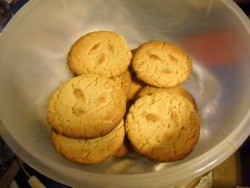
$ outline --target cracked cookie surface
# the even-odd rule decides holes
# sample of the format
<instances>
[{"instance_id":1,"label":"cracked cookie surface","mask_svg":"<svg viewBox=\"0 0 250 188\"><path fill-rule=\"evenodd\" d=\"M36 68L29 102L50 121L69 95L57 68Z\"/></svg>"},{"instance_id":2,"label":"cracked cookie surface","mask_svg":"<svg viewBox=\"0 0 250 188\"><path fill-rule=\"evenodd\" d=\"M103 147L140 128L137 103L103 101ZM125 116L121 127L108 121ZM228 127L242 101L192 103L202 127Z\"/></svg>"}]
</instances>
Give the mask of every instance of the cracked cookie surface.
<instances>
[{"instance_id":1,"label":"cracked cookie surface","mask_svg":"<svg viewBox=\"0 0 250 188\"><path fill-rule=\"evenodd\" d=\"M125 71L128 67L130 63L132 55L123 36L114 32L108 31L96 31L87 34L79 38L72 46L68 56L68 64L70 69L73 73L77 75L88 74L96 74L110 78L118 76Z\"/></svg>"},{"instance_id":2,"label":"cracked cookie surface","mask_svg":"<svg viewBox=\"0 0 250 188\"><path fill-rule=\"evenodd\" d=\"M120 75L120 76L112 78L118 85L120 85L123 90L125 95L128 97L129 92L130 92L132 80L131 77L131 75L128 69L124 72Z\"/></svg>"},{"instance_id":3,"label":"cracked cookie surface","mask_svg":"<svg viewBox=\"0 0 250 188\"><path fill-rule=\"evenodd\" d=\"M189 100L194 106L197 111L197 105L193 96L185 89L179 86L177 86L169 88L160 88L152 86L146 86L144 87L143 87L137 95L137 98L139 98L145 95L150 95L154 93L165 92L176 94L177 94L181 95Z\"/></svg>"},{"instance_id":4,"label":"cracked cookie surface","mask_svg":"<svg viewBox=\"0 0 250 188\"><path fill-rule=\"evenodd\" d=\"M51 141L58 152L67 159L74 162L81 164L95 164L100 163L106 160L115 155L123 143L125 133L124 126L124 121L122 120L116 128L106 135L104 136L91 139L80 139L70 138L63 135L59 134L53 129L51 131Z\"/></svg>"},{"instance_id":5,"label":"cracked cookie surface","mask_svg":"<svg viewBox=\"0 0 250 188\"><path fill-rule=\"evenodd\" d=\"M130 91L129 91L127 96L128 100L133 101L135 100L137 95L140 91L146 84L147 83L145 83L139 79L137 77L131 66L129 66L129 69L128 69L131 75L131 84Z\"/></svg>"},{"instance_id":6,"label":"cracked cookie surface","mask_svg":"<svg viewBox=\"0 0 250 188\"><path fill-rule=\"evenodd\" d=\"M60 86L53 94L50 99L48 106L48 111L47 115L48 123L59 133L72 138L93 138L105 135L114 129L120 122L122 120L126 110L126 97L121 87L112 80L107 78L96 75L84 75L75 77Z\"/></svg>"},{"instance_id":7,"label":"cracked cookie surface","mask_svg":"<svg viewBox=\"0 0 250 188\"><path fill-rule=\"evenodd\" d=\"M159 162L168 162L178 160L183 158L189 154L197 143L199 138L200 126L200 121L199 116L192 103L183 96L166 92L161 92L159 93L155 93L151 95L146 95L136 100L136 102L132 105L126 118L125 128L128 140L136 152L149 159Z\"/></svg>"},{"instance_id":8,"label":"cracked cookie surface","mask_svg":"<svg viewBox=\"0 0 250 188\"><path fill-rule=\"evenodd\" d=\"M133 56L132 60L132 64L133 68L136 73L138 78L142 80L146 83L153 86L160 87L173 87L186 81L190 74L192 70L192 64L191 60L187 54L180 48L173 44L167 42L155 41L151 41L143 44L136 50Z\"/></svg>"}]
</instances>

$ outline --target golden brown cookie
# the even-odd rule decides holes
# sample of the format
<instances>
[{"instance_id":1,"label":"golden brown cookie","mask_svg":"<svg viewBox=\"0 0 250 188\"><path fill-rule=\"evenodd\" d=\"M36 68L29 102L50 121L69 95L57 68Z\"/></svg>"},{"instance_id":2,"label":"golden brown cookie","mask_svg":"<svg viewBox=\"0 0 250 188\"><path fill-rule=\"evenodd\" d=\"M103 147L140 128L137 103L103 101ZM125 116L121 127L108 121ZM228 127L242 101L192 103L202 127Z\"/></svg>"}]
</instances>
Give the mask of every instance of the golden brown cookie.
<instances>
[{"instance_id":1,"label":"golden brown cookie","mask_svg":"<svg viewBox=\"0 0 250 188\"><path fill-rule=\"evenodd\" d=\"M133 71L131 66L130 65L128 69L131 75L131 85L130 90L127 96L128 100L133 101L135 100L137 95L140 91L146 84L147 83L145 83L137 78L137 77L134 71Z\"/></svg>"},{"instance_id":2,"label":"golden brown cookie","mask_svg":"<svg viewBox=\"0 0 250 188\"><path fill-rule=\"evenodd\" d=\"M137 95L140 91L145 85L146 84L139 80L132 80L131 84L131 88L128 94L127 95L128 100L134 101L136 99Z\"/></svg>"},{"instance_id":3,"label":"golden brown cookie","mask_svg":"<svg viewBox=\"0 0 250 188\"><path fill-rule=\"evenodd\" d=\"M137 75L138 78L142 80L146 83L158 87L173 87L184 82L189 76L192 70L192 64L191 60L187 54L180 48L173 44L166 42L154 41L150 41L152 42L147 42L143 44L138 48L133 56L132 61L132 66Z\"/></svg>"},{"instance_id":4,"label":"golden brown cookie","mask_svg":"<svg viewBox=\"0 0 250 188\"><path fill-rule=\"evenodd\" d=\"M194 98L193 97L187 90L179 86L174 87L170 88L160 88L152 86L145 86L145 87L141 89L139 93L137 94L137 98L139 98L145 95L152 95L150 94L161 92L166 92L164 91L175 94L179 94L188 99L194 106L197 111L197 105Z\"/></svg>"},{"instance_id":5,"label":"golden brown cookie","mask_svg":"<svg viewBox=\"0 0 250 188\"><path fill-rule=\"evenodd\" d=\"M130 70L127 70L119 76L117 77L111 78L116 82L117 82L118 85L120 85L124 92L127 97L130 91L131 87L131 85L132 81L130 72L128 71Z\"/></svg>"},{"instance_id":6,"label":"golden brown cookie","mask_svg":"<svg viewBox=\"0 0 250 188\"><path fill-rule=\"evenodd\" d=\"M96 164L104 161L115 155L116 153L123 143L125 133L124 126L124 121L122 120L118 126L108 134L104 136L91 139L80 139L70 138L57 133L57 132L52 129L51 134L51 140L54 146L59 153L70 161L75 162L81 164Z\"/></svg>"},{"instance_id":7,"label":"golden brown cookie","mask_svg":"<svg viewBox=\"0 0 250 188\"><path fill-rule=\"evenodd\" d=\"M113 80L96 75L84 75L75 77L60 86L53 94L50 99L48 106L48 111L47 115L48 123L60 134L74 138L93 138L105 135L115 128L120 122L122 120L126 110L126 97L121 87L116 84Z\"/></svg>"},{"instance_id":8,"label":"golden brown cookie","mask_svg":"<svg viewBox=\"0 0 250 188\"><path fill-rule=\"evenodd\" d=\"M161 92L159 93L155 93L151 95L146 95L136 100L136 102L132 105L126 118L125 128L127 137L133 148L137 152L141 155L149 159L159 162L168 162L181 159L188 155L194 148L199 139L200 125L199 116L192 103L183 96L166 92Z\"/></svg>"},{"instance_id":9,"label":"golden brown cookie","mask_svg":"<svg viewBox=\"0 0 250 188\"><path fill-rule=\"evenodd\" d=\"M72 46L68 56L68 64L70 69L73 73L77 75L88 74L97 74L105 77L109 77L109 78L118 76L125 71L128 67L130 63L132 55L127 45L125 38L121 35L114 32L108 31L96 31L87 34L79 38Z\"/></svg>"},{"instance_id":10,"label":"golden brown cookie","mask_svg":"<svg viewBox=\"0 0 250 188\"><path fill-rule=\"evenodd\" d=\"M130 149L129 144L125 136L123 143L116 153L115 154L114 156L117 157L123 157L128 153Z\"/></svg>"}]
</instances>

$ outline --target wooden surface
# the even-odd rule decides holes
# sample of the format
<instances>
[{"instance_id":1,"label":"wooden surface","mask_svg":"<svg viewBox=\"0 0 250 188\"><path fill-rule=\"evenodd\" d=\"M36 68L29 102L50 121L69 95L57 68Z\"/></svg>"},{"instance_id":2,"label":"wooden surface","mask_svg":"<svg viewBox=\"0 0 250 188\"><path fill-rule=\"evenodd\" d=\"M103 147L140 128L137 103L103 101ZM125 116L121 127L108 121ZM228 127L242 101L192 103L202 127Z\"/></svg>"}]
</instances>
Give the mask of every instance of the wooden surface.
<instances>
[{"instance_id":1,"label":"wooden surface","mask_svg":"<svg viewBox=\"0 0 250 188\"><path fill-rule=\"evenodd\" d=\"M239 179L240 171L239 158L237 152L231 156L226 160L215 168L213 170L213 188L234 188L238 185L240 184L240 177Z\"/></svg>"}]
</instances>

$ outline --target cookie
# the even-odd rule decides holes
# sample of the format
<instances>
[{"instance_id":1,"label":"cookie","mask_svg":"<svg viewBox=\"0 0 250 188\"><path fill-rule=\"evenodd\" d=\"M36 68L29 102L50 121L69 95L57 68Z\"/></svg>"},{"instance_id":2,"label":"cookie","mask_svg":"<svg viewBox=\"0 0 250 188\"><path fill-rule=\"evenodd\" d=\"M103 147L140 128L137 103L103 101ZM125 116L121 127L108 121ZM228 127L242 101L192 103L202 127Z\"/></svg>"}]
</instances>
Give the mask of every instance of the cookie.
<instances>
[{"instance_id":1,"label":"cookie","mask_svg":"<svg viewBox=\"0 0 250 188\"><path fill-rule=\"evenodd\" d=\"M130 148L129 147L129 143L128 145L127 141L126 137L125 137L123 142L121 146L118 150L114 155L114 157L119 157L117 158L123 157L129 152Z\"/></svg>"},{"instance_id":2,"label":"cookie","mask_svg":"<svg viewBox=\"0 0 250 188\"><path fill-rule=\"evenodd\" d=\"M129 93L128 92L127 97L129 101L133 101L135 100L137 95L140 91L146 84L147 83L145 83L137 78L137 77L134 71L133 71L131 66L129 66L129 69L128 69L131 75L131 85Z\"/></svg>"},{"instance_id":3,"label":"cookie","mask_svg":"<svg viewBox=\"0 0 250 188\"><path fill-rule=\"evenodd\" d=\"M192 64L191 60L187 54L182 49L175 45L167 42L151 41L152 42L147 42L143 44L138 48L133 56L132 61L132 66L137 75L137 77L146 83L153 86L160 87L173 87L178 85L186 81L190 74L192 70Z\"/></svg>"},{"instance_id":4,"label":"cookie","mask_svg":"<svg viewBox=\"0 0 250 188\"><path fill-rule=\"evenodd\" d=\"M68 55L68 65L70 69L73 73L77 75L88 74L95 74L109 78L118 76L125 71L128 67L130 63L132 55L129 49L125 39L122 35L109 31L94 31L96 32L91 32L79 38L73 45Z\"/></svg>"},{"instance_id":5,"label":"cookie","mask_svg":"<svg viewBox=\"0 0 250 188\"><path fill-rule=\"evenodd\" d=\"M140 91L145 85L146 84L141 81L137 79L138 80L132 80L131 84L131 88L128 94L127 95L128 100L134 101L136 99L137 95Z\"/></svg>"},{"instance_id":6,"label":"cookie","mask_svg":"<svg viewBox=\"0 0 250 188\"><path fill-rule=\"evenodd\" d=\"M118 85L120 85L124 92L127 97L128 97L129 91L130 93L131 85L132 81L130 72L128 71L130 70L127 70L119 76L117 77L111 78L116 82L117 82Z\"/></svg>"},{"instance_id":7,"label":"cookie","mask_svg":"<svg viewBox=\"0 0 250 188\"><path fill-rule=\"evenodd\" d=\"M48 123L60 134L74 138L93 138L105 135L115 128L120 122L122 120L126 110L126 97L121 87L116 84L113 80L96 75L84 75L75 77L60 86L53 94L50 99L48 106L48 111L47 115Z\"/></svg>"},{"instance_id":8,"label":"cookie","mask_svg":"<svg viewBox=\"0 0 250 188\"><path fill-rule=\"evenodd\" d=\"M86 164L88 165L100 163L108 159L116 154L116 153L123 143L125 133L124 126L124 121L122 120L118 126L108 134L104 136L91 139L80 139L70 138L63 135L59 134L52 129L51 134L51 141L58 152L67 159L73 162L81 164Z\"/></svg>"},{"instance_id":9,"label":"cookie","mask_svg":"<svg viewBox=\"0 0 250 188\"><path fill-rule=\"evenodd\" d=\"M194 98L193 97L187 90L179 86L174 87L170 88L161 88L150 86L145 86L145 87L141 89L139 93L137 94L137 98L139 98L145 95L150 95L154 93L163 92L165 91L170 93L179 94L188 99L194 106L197 111L197 105Z\"/></svg>"},{"instance_id":10,"label":"cookie","mask_svg":"<svg viewBox=\"0 0 250 188\"><path fill-rule=\"evenodd\" d=\"M183 96L166 92L161 92L159 93L155 93L151 95L146 95L136 100L136 101L131 107L126 118L125 129L127 137L133 149L138 153L148 159L159 162L167 162L179 160L185 157L193 150L199 139L200 127L200 121L199 116L192 103Z\"/></svg>"}]
</instances>

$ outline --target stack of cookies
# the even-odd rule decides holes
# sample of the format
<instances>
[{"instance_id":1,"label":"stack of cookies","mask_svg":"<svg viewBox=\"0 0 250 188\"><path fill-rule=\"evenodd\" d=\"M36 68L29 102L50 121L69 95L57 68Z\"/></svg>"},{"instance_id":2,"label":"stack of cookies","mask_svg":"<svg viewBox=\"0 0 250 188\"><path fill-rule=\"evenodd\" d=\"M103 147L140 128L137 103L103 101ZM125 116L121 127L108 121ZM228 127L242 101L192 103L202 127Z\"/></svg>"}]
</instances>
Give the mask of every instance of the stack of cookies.
<instances>
[{"instance_id":1,"label":"stack of cookies","mask_svg":"<svg viewBox=\"0 0 250 188\"><path fill-rule=\"evenodd\" d=\"M126 136L133 149L142 156L148 159L159 162L168 162L178 160L184 158L193 150L199 139L200 127L200 121L195 101L192 95L179 85L187 80L192 70L192 63L190 58L182 49L175 45L168 42L155 41L151 41L143 44L134 51L131 63L132 68L137 78L132 80L136 83L131 85L131 94L130 98L133 102L128 111L125 124Z\"/></svg>"},{"instance_id":2,"label":"stack of cookies","mask_svg":"<svg viewBox=\"0 0 250 188\"><path fill-rule=\"evenodd\" d=\"M47 118L51 128L51 140L57 151L70 161L82 164L95 164L100 163L114 156L119 157L124 156L129 150L134 151L148 159L160 162L167 162L181 159L190 153L198 141L200 128L200 122L195 101L191 94L179 85L187 80L192 70L192 62L186 53L175 45L166 42L152 41L143 44L131 52L123 36L110 31L95 31L87 34L78 39L72 46L68 55L68 66L75 76L70 80L58 87L49 100ZM129 143L129 148L126 141Z\"/></svg>"}]
</instances>

